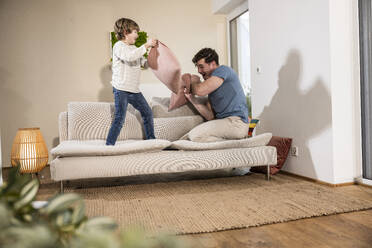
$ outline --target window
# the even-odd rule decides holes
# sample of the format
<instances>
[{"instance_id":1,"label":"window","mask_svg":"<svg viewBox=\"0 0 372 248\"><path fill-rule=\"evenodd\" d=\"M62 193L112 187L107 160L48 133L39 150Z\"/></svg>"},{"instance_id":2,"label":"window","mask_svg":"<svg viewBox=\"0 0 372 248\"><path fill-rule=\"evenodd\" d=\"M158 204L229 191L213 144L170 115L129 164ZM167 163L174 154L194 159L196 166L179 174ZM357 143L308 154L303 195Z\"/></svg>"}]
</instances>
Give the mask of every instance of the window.
<instances>
[{"instance_id":1,"label":"window","mask_svg":"<svg viewBox=\"0 0 372 248\"><path fill-rule=\"evenodd\" d=\"M244 92L247 97L247 105L248 103L250 118L251 116L251 105L250 92L251 88L250 79L250 55L249 32L249 12L247 11L229 21L230 37L230 63L231 67L235 70L238 75L242 85Z\"/></svg>"}]
</instances>

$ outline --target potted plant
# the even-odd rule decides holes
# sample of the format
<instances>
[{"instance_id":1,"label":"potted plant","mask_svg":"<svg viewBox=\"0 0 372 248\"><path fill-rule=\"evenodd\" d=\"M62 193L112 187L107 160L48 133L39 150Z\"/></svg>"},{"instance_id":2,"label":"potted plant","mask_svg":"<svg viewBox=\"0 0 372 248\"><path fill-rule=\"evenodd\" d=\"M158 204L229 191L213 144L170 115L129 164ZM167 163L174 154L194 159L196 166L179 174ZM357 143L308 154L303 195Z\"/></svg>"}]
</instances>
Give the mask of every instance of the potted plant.
<instances>
[{"instance_id":1,"label":"potted plant","mask_svg":"<svg viewBox=\"0 0 372 248\"><path fill-rule=\"evenodd\" d=\"M71 248L84 247L107 248L119 248L144 247L155 248L159 247L168 248L173 248L186 247L174 238L167 236L158 237L150 239L146 238L144 234L138 231L117 231L117 225L112 219L105 217L100 217L88 218L85 214L85 207L83 199L77 194L72 193L54 195L45 205L40 208L34 207L32 203L36 197L39 187L39 181L36 179L32 179L30 174L19 174L19 166L11 169L8 180L0 188L0 247L5 248L15 247L24 248L30 247L47 248L62 248L67 247Z\"/></svg>"}]
</instances>

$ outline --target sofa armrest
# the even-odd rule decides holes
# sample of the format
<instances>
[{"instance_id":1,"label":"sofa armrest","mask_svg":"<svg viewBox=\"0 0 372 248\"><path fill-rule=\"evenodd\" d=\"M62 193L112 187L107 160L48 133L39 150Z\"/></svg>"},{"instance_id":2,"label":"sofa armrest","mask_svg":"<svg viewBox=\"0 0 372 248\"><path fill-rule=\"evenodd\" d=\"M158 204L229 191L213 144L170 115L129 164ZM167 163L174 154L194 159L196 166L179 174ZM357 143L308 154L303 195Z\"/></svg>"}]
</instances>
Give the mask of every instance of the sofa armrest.
<instances>
[{"instance_id":1,"label":"sofa armrest","mask_svg":"<svg viewBox=\"0 0 372 248\"><path fill-rule=\"evenodd\" d=\"M65 112L61 112L59 115L59 140L60 142L64 141L68 139L68 116L67 111Z\"/></svg>"}]
</instances>

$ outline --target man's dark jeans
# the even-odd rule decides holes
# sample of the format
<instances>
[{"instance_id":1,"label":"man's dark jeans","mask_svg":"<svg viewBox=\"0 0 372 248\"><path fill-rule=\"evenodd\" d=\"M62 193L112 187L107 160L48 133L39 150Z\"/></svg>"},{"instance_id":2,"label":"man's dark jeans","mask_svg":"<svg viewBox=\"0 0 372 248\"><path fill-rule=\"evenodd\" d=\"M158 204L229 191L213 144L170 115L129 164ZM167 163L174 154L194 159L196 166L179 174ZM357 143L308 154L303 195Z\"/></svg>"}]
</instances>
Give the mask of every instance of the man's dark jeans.
<instances>
[{"instance_id":1,"label":"man's dark jeans","mask_svg":"<svg viewBox=\"0 0 372 248\"><path fill-rule=\"evenodd\" d=\"M127 110L128 102L136 109L140 112L143 120L144 125L145 137L147 139L155 139L154 131L153 116L152 111L150 107L142 94L143 93L134 93L123 91L113 88L113 90L115 101L115 117L113 122L112 122L110 130L106 141L106 145L115 145L117 138L119 135L122 127L124 123Z\"/></svg>"}]
</instances>

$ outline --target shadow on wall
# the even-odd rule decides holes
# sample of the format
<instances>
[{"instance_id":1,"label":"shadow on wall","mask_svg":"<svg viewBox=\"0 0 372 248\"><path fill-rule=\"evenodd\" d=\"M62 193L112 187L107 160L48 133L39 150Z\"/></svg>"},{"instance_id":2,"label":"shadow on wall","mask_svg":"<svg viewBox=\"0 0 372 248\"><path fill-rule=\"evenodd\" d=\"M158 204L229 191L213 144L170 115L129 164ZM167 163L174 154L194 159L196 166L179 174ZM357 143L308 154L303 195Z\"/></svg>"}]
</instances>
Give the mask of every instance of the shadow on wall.
<instances>
[{"instance_id":1,"label":"shadow on wall","mask_svg":"<svg viewBox=\"0 0 372 248\"><path fill-rule=\"evenodd\" d=\"M17 85L14 85L14 82L17 82L16 75L13 75L3 68L0 68L0 125L2 132L2 158L3 166L10 166L10 157L12 144L16 134L18 128L23 128L28 123L29 123L27 115L32 106L32 102L28 100L18 93L13 89L17 89Z\"/></svg>"},{"instance_id":2,"label":"shadow on wall","mask_svg":"<svg viewBox=\"0 0 372 248\"><path fill-rule=\"evenodd\" d=\"M59 137L54 137L52 141L52 148L56 147L57 146L60 144L60 140Z\"/></svg>"},{"instance_id":3,"label":"shadow on wall","mask_svg":"<svg viewBox=\"0 0 372 248\"><path fill-rule=\"evenodd\" d=\"M112 72L111 69L111 64L108 64L101 69L100 74L101 82L103 86L99 92L98 97L98 101L101 102L113 102L113 95L111 81Z\"/></svg>"},{"instance_id":4,"label":"shadow on wall","mask_svg":"<svg viewBox=\"0 0 372 248\"><path fill-rule=\"evenodd\" d=\"M293 144L300 148L301 161L308 163L314 169L314 165L309 148L309 141L326 129L331 125L331 97L321 78L319 78L312 84L311 88L305 91L299 88L300 81L299 81L302 71L302 62L300 54L298 50L291 50L284 64L279 71L278 76L278 89L275 93L269 105L264 107L263 111L258 117L260 124L257 128L257 134L265 132L271 132L276 136L283 136L293 138ZM307 172L307 176L316 177L316 172L314 170Z\"/></svg>"}]
</instances>

